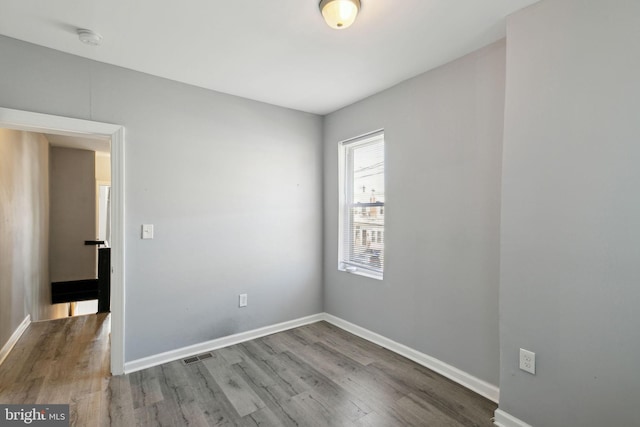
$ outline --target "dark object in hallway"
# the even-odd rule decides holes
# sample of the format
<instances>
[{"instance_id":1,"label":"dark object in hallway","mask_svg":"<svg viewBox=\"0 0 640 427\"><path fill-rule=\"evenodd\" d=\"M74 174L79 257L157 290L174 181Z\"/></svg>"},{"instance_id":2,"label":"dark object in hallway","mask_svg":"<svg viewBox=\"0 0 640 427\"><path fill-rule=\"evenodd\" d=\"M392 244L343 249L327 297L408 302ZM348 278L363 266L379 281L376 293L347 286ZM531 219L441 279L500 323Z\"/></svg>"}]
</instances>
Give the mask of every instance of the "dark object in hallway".
<instances>
[{"instance_id":1,"label":"dark object in hallway","mask_svg":"<svg viewBox=\"0 0 640 427\"><path fill-rule=\"evenodd\" d=\"M52 282L52 304L91 300L98 299L98 312L103 313L110 312L110 248L100 248L98 251L98 278L72 281L56 282Z\"/></svg>"},{"instance_id":2,"label":"dark object in hallway","mask_svg":"<svg viewBox=\"0 0 640 427\"><path fill-rule=\"evenodd\" d=\"M106 313L110 312L110 294L111 260L110 256L111 252L111 248L100 248L98 251L98 313Z\"/></svg>"}]
</instances>

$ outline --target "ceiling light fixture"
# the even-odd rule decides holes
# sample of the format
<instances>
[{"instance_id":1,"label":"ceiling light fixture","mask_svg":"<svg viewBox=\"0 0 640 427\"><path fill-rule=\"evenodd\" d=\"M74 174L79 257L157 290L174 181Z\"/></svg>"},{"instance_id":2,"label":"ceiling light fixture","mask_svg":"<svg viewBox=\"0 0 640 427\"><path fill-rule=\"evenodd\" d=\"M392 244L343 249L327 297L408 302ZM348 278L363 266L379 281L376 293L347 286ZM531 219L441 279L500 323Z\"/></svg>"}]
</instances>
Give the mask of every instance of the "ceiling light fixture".
<instances>
[{"instance_id":1,"label":"ceiling light fixture","mask_svg":"<svg viewBox=\"0 0 640 427\"><path fill-rule=\"evenodd\" d=\"M352 25L355 20L361 6L360 0L322 0L319 5L319 7L326 22L331 28L338 29L345 29Z\"/></svg>"},{"instance_id":2,"label":"ceiling light fixture","mask_svg":"<svg viewBox=\"0 0 640 427\"><path fill-rule=\"evenodd\" d=\"M102 41L102 36L94 31L87 29L77 29L77 33L80 41L85 44L92 46L99 46Z\"/></svg>"}]
</instances>

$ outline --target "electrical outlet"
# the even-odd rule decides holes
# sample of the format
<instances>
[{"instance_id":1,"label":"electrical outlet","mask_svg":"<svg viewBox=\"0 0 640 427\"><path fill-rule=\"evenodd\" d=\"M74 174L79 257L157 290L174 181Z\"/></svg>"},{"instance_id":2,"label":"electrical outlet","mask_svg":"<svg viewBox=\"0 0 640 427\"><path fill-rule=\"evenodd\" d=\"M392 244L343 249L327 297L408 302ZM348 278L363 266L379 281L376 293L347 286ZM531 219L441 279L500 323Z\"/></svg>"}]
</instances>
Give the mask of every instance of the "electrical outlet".
<instances>
[{"instance_id":1,"label":"electrical outlet","mask_svg":"<svg viewBox=\"0 0 640 427\"><path fill-rule=\"evenodd\" d=\"M519 367L520 369L535 375L535 353L524 349L520 348Z\"/></svg>"},{"instance_id":2,"label":"electrical outlet","mask_svg":"<svg viewBox=\"0 0 640 427\"><path fill-rule=\"evenodd\" d=\"M248 298L247 294L240 294L239 297L239 307L246 307L248 303Z\"/></svg>"}]
</instances>

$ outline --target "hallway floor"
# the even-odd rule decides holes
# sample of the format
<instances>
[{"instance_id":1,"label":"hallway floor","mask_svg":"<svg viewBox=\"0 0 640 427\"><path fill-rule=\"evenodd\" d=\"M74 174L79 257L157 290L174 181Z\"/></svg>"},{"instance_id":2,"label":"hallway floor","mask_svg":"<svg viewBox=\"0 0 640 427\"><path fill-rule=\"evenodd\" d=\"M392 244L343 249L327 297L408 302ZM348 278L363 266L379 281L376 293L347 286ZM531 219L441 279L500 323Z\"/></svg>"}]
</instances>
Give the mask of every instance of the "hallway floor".
<instances>
[{"instance_id":1,"label":"hallway floor","mask_svg":"<svg viewBox=\"0 0 640 427\"><path fill-rule=\"evenodd\" d=\"M110 319L109 314L93 314L48 321L31 323L10 354L0 367L0 402L7 404L29 403L34 404L70 404L70 413L71 425L84 426L96 426L96 417L109 411L105 391L108 387L110 377L109 360L110 356L109 345Z\"/></svg>"}]
</instances>

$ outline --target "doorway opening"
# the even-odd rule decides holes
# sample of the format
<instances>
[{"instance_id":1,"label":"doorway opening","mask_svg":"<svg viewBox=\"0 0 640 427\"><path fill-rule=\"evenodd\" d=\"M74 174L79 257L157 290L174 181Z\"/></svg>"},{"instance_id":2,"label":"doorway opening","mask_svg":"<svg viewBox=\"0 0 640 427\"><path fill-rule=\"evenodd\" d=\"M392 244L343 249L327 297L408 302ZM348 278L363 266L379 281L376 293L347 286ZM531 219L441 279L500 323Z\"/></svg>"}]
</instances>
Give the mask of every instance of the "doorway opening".
<instances>
[{"instance_id":1,"label":"doorway opening","mask_svg":"<svg viewBox=\"0 0 640 427\"><path fill-rule=\"evenodd\" d=\"M80 137L97 141L111 141L111 178L108 201L111 206L110 225L109 229L111 241L109 242L111 249L110 269L111 289L111 329L110 370L113 375L119 375L124 373L124 324L125 320L124 293L124 195L124 127L119 125L11 109L5 108L0 108L0 128L71 137Z\"/></svg>"}]
</instances>

